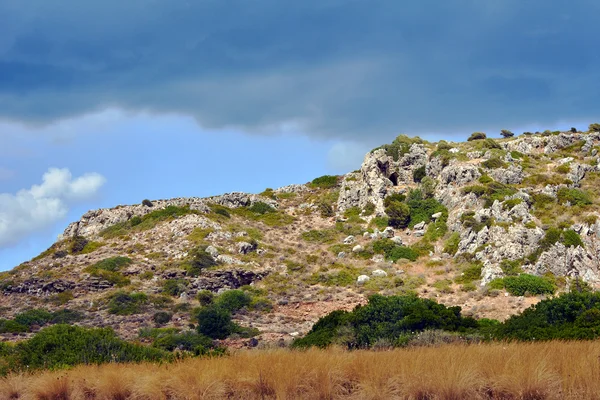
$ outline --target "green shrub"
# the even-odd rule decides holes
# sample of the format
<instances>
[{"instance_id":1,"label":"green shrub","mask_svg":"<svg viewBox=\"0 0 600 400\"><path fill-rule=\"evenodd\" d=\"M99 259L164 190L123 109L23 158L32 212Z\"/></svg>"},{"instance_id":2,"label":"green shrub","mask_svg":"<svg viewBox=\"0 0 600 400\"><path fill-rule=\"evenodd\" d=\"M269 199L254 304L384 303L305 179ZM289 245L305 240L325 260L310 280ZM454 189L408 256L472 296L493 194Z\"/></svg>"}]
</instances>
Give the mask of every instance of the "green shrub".
<instances>
[{"instance_id":1,"label":"green shrub","mask_svg":"<svg viewBox=\"0 0 600 400\"><path fill-rule=\"evenodd\" d=\"M389 217L385 217L381 216L383 217L374 217L371 221L369 225L369 226L373 226L378 228L379 229L383 229L388 226L389 226Z\"/></svg>"},{"instance_id":2,"label":"green shrub","mask_svg":"<svg viewBox=\"0 0 600 400\"><path fill-rule=\"evenodd\" d=\"M389 216L388 222L389 226L400 229L404 229L409 226L411 216L411 212L410 207L406 204L396 201L392 201L385 209L385 213Z\"/></svg>"},{"instance_id":3,"label":"green shrub","mask_svg":"<svg viewBox=\"0 0 600 400\"><path fill-rule=\"evenodd\" d=\"M397 246L388 254L388 259L395 262L400 259L407 259L411 261L415 261L419 256L418 252L409 247L403 246Z\"/></svg>"},{"instance_id":4,"label":"green shrub","mask_svg":"<svg viewBox=\"0 0 600 400\"><path fill-rule=\"evenodd\" d=\"M92 268L114 272L119 271L122 267L130 265L134 261L128 257L124 257L118 256L120 257L115 257L104 259L92 265Z\"/></svg>"},{"instance_id":5,"label":"green shrub","mask_svg":"<svg viewBox=\"0 0 600 400\"><path fill-rule=\"evenodd\" d=\"M192 250L189 255L188 260L183 266L187 273L191 276L198 276L202 270L212 267L217 266L218 262L208 253L205 251L206 247L202 246Z\"/></svg>"},{"instance_id":6,"label":"green shrub","mask_svg":"<svg viewBox=\"0 0 600 400\"><path fill-rule=\"evenodd\" d=\"M486 168L490 169L503 168L507 167L506 163L504 163L501 159L493 157L483 162L482 163L481 165Z\"/></svg>"},{"instance_id":7,"label":"green shrub","mask_svg":"<svg viewBox=\"0 0 600 400\"><path fill-rule=\"evenodd\" d=\"M90 364L136 362L148 361L152 362L172 359L171 355L160 350L128 343L118 338L110 328L98 328L92 329L66 325L55 325L42 330L32 338L17 345L15 349L15 370L22 369L32 370L37 369L52 369L83 364Z\"/></svg>"},{"instance_id":8,"label":"green shrub","mask_svg":"<svg viewBox=\"0 0 600 400\"><path fill-rule=\"evenodd\" d=\"M517 276L522 273L522 269L521 266L522 262L519 260L513 260L515 261L507 260L506 259L501 262L500 267L506 276Z\"/></svg>"},{"instance_id":9,"label":"green shrub","mask_svg":"<svg viewBox=\"0 0 600 400\"><path fill-rule=\"evenodd\" d=\"M83 250L88 243L88 240L84 237L80 236L76 236L71 239L70 252L74 254L77 254L83 251Z\"/></svg>"},{"instance_id":10,"label":"green shrub","mask_svg":"<svg viewBox=\"0 0 600 400\"><path fill-rule=\"evenodd\" d=\"M402 339L428 329L440 329L448 331L459 331L463 332L477 327L477 322L471 318L465 318L460 315L460 307L447 307L432 300L421 299L416 296L389 296L373 295L366 306L358 306L350 313L343 311L335 311L320 319L305 337L294 342L292 346L301 348L314 346L326 347L333 343L343 344L349 348L369 348L378 341L384 339L393 345L401 345L405 343Z\"/></svg>"},{"instance_id":11,"label":"green shrub","mask_svg":"<svg viewBox=\"0 0 600 400\"><path fill-rule=\"evenodd\" d=\"M154 314L152 318L154 322L157 326L161 326L166 324L171 321L172 317L172 314L164 311L159 311Z\"/></svg>"},{"instance_id":12,"label":"green shrub","mask_svg":"<svg viewBox=\"0 0 600 400\"><path fill-rule=\"evenodd\" d=\"M457 232L453 232L450 236L446 241L444 244L444 247L443 252L447 253L451 255L455 255L457 253L460 241L460 234Z\"/></svg>"},{"instance_id":13,"label":"green shrub","mask_svg":"<svg viewBox=\"0 0 600 400\"><path fill-rule=\"evenodd\" d=\"M566 230L564 231L563 232L563 244L568 247L576 247L578 246L585 247L585 246L579 234L577 233L573 230Z\"/></svg>"},{"instance_id":14,"label":"green shrub","mask_svg":"<svg viewBox=\"0 0 600 400\"><path fill-rule=\"evenodd\" d=\"M172 351L176 350L193 352L196 355L203 355L208 354L210 350L214 348L212 339L204 335L191 331L180 333L166 332L158 335L151 346L167 351Z\"/></svg>"},{"instance_id":15,"label":"green shrub","mask_svg":"<svg viewBox=\"0 0 600 400\"><path fill-rule=\"evenodd\" d=\"M571 292L549 300L543 300L527 309L520 314L511 317L497 328L495 338L502 340L510 339L527 340L590 340L600 338L600 320L599 316L600 304L600 292Z\"/></svg>"},{"instance_id":16,"label":"green shrub","mask_svg":"<svg viewBox=\"0 0 600 400\"><path fill-rule=\"evenodd\" d=\"M67 309L63 309L52 313L52 317L49 322L52 324L70 324L81 321L85 319L85 315L81 312Z\"/></svg>"},{"instance_id":17,"label":"green shrub","mask_svg":"<svg viewBox=\"0 0 600 400\"><path fill-rule=\"evenodd\" d=\"M568 202L572 205L581 206L592 204L593 202L590 195L587 193L577 189L560 188L557 193L558 202L561 204Z\"/></svg>"},{"instance_id":18,"label":"green shrub","mask_svg":"<svg viewBox=\"0 0 600 400\"><path fill-rule=\"evenodd\" d=\"M226 310L231 313L235 312L241 309L250 305L252 300L251 296L247 293L242 290L237 289L235 290L228 290L219 295L214 301L215 305Z\"/></svg>"},{"instance_id":19,"label":"green shrub","mask_svg":"<svg viewBox=\"0 0 600 400\"><path fill-rule=\"evenodd\" d=\"M505 138L509 138L514 136L514 133L509 130L503 129L501 131L501 135Z\"/></svg>"},{"instance_id":20,"label":"green shrub","mask_svg":"<svg viewBox=\"0 0 600 400\"><path fill-rule=\"evenodd\" d=\"M367 202L363 210L363 215L365 216L369 216L374 214L376 208L375 204L371 202Z\"/></svg>"},{"instance_id":21,"label":"green shrub","mask_svg":"<svg viewBox=\"0 0 600 400\"><path fill-rule=\"evenodd\" d=\"M271 213L276 211L272 206L266 203L260 201L255 203L247 209L249 209L249 211L259 214L263 215L261 214Z\"/></svg>"},{"instance_id":22,"label":"green shrub","mask_svg":"<svg viewBox=\"0 0 600 400\"><path fill-rule=\"evenodd\" d=\"M589 125L588 130L591 132L600 132L600 123L593 123Z\"/></svg>"},{"instance_id":23,"label":"green shrub","mask_svg":"<svg viewBox=\"0 0 600 400\"><path fill-rule=\"evenodd\" d=\"M212 304L214 299L214 295L211 291L207 290L202 290L198 292L196 297L200 304L200 305L205 306Z\"/></svg>"},{"instance_id":24,"label":"green shrub","mask_svg":"<svg viewBox=\"0 0 600 400\"><path fill-rule=\"evenodd\" d=\"M302 232L301 237L305 241L317 243L331 243L335 241L338 235L335 231L329 230L311 230L306 232Z\"/></svg>"},{"instance_id":25,"label":"green shrub","mask_svg":"<svg viewBox=\"0 0 600 400\"><path fill-rule=\"evenodd\" d=\"M110 296L108 306L108 312L112 314L121 315L130 315L142 312L144 306L148 300L147 296L143 293L127 293L121 291Z\"/></svg>"},{"instance_id":26,"label":"green shrub","mask_svg":"<svg viewBox=\"0 0 600 400\"><path fill-rule=\"evenodd\" d=\"M426 176L426 166L422 166L413 170L413 178L414 182L419 183L423 180L422 179Z\"/></svg>"},{"instance_id":27,"label":"green shrub","mask_svg":"<svg viewBox=\"0 0 600 400\"><path fill-rule=\"evenodd\" d=\"M19 333L28 332L30 328L26 325L20 324L13 320L0 319L0 333Z\"/></svg>"},{"instance_id":28,"label":"green shrub","mask_svg":"<svg viewBox=\"0 0 600 400\"><path fill-rule=\"evenodd\" d=\"M198 333L214 339L223 339L229 336L235 329L235 325L231 320L231 314L226 310L220 307L213 305L201 308L195 313L195 318L198 322L197 329Z\"/></svg>"},{"instance_id":29,"label":"green shrub","mask_svg":"<svg viewBox=\"0 0 600 400\"><path fill-rule=\"evenodd\" d=\"M385 150L387 155L393 158L394 161L398 161L402 156L410 151L410 147L414 144L420 144L425 142L421 138L417 137L412 138L405 135L399 135L391 144L387 144L381 147L381 148Z\"/></svg>"},{"instance_id":30,"label":"green shrub","mask_svg":"<svg viewBox=\"0 0 600 400\"><path fill-rule=\"evenodd\" d=\"M185 279L168 279L163 281L162 285L161 292L167 294L171 296L178 296L182 293L186 291L188 283Z\"/></svg>"},{"instance_id":31,"label":"green shrub","mask_svg":"<svg viewBox=\"0 0 600 400\"><path fill-rule=\"evenodd\" d=\"M483 140L487 138L486 134L482 132L475 132L471 134L471 136L466 140L470 141L479 140Z\"/></svg>"},{"instance_id":32,"label":"green shrub","mask_svg":"<svg viewBox=\"0 0 600 400\"><path fill-rule=\"evenodd\" d=\"M167 206L167 207L153 211L141 217L141 222L136 219L132 222L136 225L133 225L131 220L112 225L100 232L100 236L107 238L111 238L123 236L132 230L141 231L151 229L161 222L172 220L181 217L185 215L198 213L198 212L189 208L189 206L180 207L176 206Z\"/></svg>"},{"instance_id":33,"label":"green shrub","mask_svg":"<svg viewBox=\"0 0 600 400\"><path fill-rule=\"evenodd\" d=\"M461 284L467 284L481 279L482 264L478 263L469 266L462 271L461 275L454 279L455 282Z\"/></svg>"},{"instance_id":34,"label":"green shrub","mask_svg":"<svg viewBox=\"0 0 600 400\"><path fill-rule=\"evenodd\" d=\"M217 207L213 207L212 210L215 214L222 216L226 218L231 218L231 215L228 209L222 206L215 206Z\"/></svg>"},{"instance_id":35,"label":"green shrub","mask_svg":"<svg viewBox=\"0 0 600 400\"><path fill-rule=\"evenodd\" d=\"M422 192L419 190L412 190L409 194L407 201L410 211L410 217L409 228L421 222L425 222L427 223L431 221L431 215L441 212L443 216L437 220L446 222L448 215L448 210L438 201L434 198L423 198Z\"/></svg>"},{"instance_id":36,"label":"green shrub","mask_svg":"<svg viewBox=\"0 0 600 400\"><path fill-rule=\"evenodd\" d=\"M312 186L316 188L328 189L331 188L336 187L338 184L338 176L325 175L320 177L319 177L312 180L311 185Z\"/></svg>"},{"instance_id":37,"label":"green shrub","mask_svg":"<svg viewBox=\"0 0 600 400\"><path fill-rule=\"evenodd\" d=\"M504 279L504 286L509 293L515 296L533 295L552 294L556 291L556 285L547 278L526 274L522 274L518 276L509 276Z\"/></svg>"},{"instance_id":38,"label":"green shrub","mask_svg":"<svg viewBox=\"0 0 600 400\"><path fill-rule=\"evenodd\" d=\"M153 207L153 203L149 200L148 199L144 199L141 204L145 206L150 208Z\"/></svg>"},{"instance_id":39,"label":"green shrub","mask_svg":"<svg viewBox=\"0 0 600 400\"><path fill-rule=\"evenodd\" d=\"M480 197L486 194L488 189L484 186L480 185L472 185L470 186L466 186L462 188L463 195L464 194L469 194L473 193L474 194L478 197Z\"/></svg>"},{"instance_id":40,"label":"green shrub","mask_svg":"<svg viewBox=\"0 0 600 400\"><path fill-rule=\"evenodd\" d=\"M23 325L29 328L34 325L42 326L51 321L53 317L52 313L44 309L32 309L20 313L15 315L14 320L17 324Z\"/></svg>"}]
</instances>

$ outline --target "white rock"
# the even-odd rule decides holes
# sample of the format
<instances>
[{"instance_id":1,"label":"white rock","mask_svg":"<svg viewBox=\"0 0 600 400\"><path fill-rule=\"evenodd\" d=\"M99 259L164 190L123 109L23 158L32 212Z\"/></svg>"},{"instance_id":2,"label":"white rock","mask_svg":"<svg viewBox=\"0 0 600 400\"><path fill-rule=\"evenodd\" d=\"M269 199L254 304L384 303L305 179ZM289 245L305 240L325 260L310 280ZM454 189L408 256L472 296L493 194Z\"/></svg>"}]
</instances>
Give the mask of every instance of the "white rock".
<instances>
[{"instance_id":1,"label":"white rock","mask_svg":"<svg viewBox=\"0 0 600 400\"><path fill-rule=\"evenodd\" d=\"M392 237L391 239L394 243L398 245L402 245L403 243L403 241L401 237L399 236L394 236L396 237Z\"/></svg>"},{"instance_id":2,"label":"white rock","mask_svg":"<svg viewBox=\"0 0 600 400\"><path fill-rule=\"evenodd\" d=\"M415 226L414 224L414 230L422 230L425 226L425 222L423 221L419 223L418 222Z\"/></svg>"},{"instance_id":3,"label":"white rock","mask_svg":"<svg viewBox=\"0 0 600 400\"><path fill-rule=\"evenodd\" d=\"M341 259L346 257L346 253L342 251L343 252L339 252L337 256L337 258Z\"/></svg>"},{"instance_id":4,"label":"white rock","mask_svg":"<svg viewBox=\"0 0 600 400\"><path fill-rule=\"evenodd\" d=\"M371 275L375 277L387 277L387 273L383 270L379 269L372 271Z\"/></svg>"},{"instance_id":5,"label":"white rock","mask_svg":"<svg viewBox=\"0 0 600 400\"><path fill-rule=\"evenodd\" d=\"M362 252L364 250L363 246L359 245L357 245L351 250L355 253Z\"/></svg>"},{"instance_id":6,"label":"white rock","mask_svg":"<svg viewBox=\"0 0 600 400\"><path fill-rule=\"evenodd\" d=\"M390 238L394 237L395 233L394 229L391 227L386 227L382 233L382 237L386 238Z\"/></svg>"},{"instance_id":7,"label":"white rock","mask_svg":"<svg viewBox=\"0 0 600 400\"><path fill-rule=\"evenodd\" d=\"M370 277L366 275L359 275L357 279L357 283L358 285L362 285L369 281L370 279Z\"/></svg>"},{"instance_id":8,"label":"white rock","mask_svg":"<svg viewBox=\"0 0 600 400\"><path fill-rule=\"evenodd\" d=\"M432 213L431 218L436 220L442 216L442 212L438 212L438 213L433 214Z\"/></svg>"},{"instance_id":9,"label":"white rock","mask_svg":"<svg viewBox=\"0 0 600 400\"><path fill-rule=\"evenodd\" d=\"M210 245L205 249L206 253L207 253L216 258L217 257L219 256L219 252L214 246Z\"/></svg>"},{"instance_id":10,"label":"white rock","mask_svg":"<svg viewBox=\"0 0 600 400\"><path fill-rule=\"evenodd\" d=\"M356 238L352 235L351 235L347 237L346 237L343 242L345 244L350 244L354 243L355 239Z\"/></svg>"}]
</instances>

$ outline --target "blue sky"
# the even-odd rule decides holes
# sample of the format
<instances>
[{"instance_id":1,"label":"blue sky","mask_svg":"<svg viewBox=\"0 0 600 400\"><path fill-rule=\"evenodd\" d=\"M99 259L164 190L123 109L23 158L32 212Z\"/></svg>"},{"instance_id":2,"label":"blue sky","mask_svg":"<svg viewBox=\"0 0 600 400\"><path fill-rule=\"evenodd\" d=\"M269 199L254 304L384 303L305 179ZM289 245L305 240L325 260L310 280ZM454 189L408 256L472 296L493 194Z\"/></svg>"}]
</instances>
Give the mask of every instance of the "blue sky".
<instances>
[{"instance_id":1,"label":"blue sky","mask_svg":"<svg viewBox=\"0 0 600 400\"><path fill-rule=\"evenodd\" d=\"M494 135L501 129L523 130L583 128L600 119L600 35L596 34L600 3L594 0L546 1L427 0L404 2L389 0L309 0L298 2L279 0L171 0L91 1L0 0L0 269L8 269L46 249L67 224L89 209L138 202L145 198L211 195L229 191L259 192L265 188L304 182L323 174L344 172L358 168L364 152L402 132L432 139L464 139L470 132L483 130Z\"/></svg>"}]
</instances>

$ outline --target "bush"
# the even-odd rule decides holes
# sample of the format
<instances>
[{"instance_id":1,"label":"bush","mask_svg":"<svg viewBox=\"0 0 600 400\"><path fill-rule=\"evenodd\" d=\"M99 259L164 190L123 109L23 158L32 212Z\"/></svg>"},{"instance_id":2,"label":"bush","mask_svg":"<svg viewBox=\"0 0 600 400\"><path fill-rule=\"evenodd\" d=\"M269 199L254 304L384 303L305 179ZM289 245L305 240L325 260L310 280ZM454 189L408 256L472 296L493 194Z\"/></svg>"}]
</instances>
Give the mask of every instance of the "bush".
<instances>
[{"instance_id":1,"label":"bush","mask_svg":"<svg viewBox=\"0 0 600 400\"><path fill-rule=\"evenodd\" d=\"M475 132L471 134L471 136L466 140L470 141L479 140L483 140L487 138L486 134L482 132Z\"/></svg>"},{"instance_id":2,"label":"bush","mask_svg":"<svg viewBox=\"0 0 600 400\"><path fill-rule=\"evenodd\" d=\"M178 296L182 293L186 291L188 283L185 279L167 279L162 283L162 287L161 292L167 294L171 296Z\"/></svg>"},{"instance_id":3,"label":"bush","mask_svg":"<svg viewBox=\"0 0 600 400\"><path fill-rule=\"evenodd\" d=\"M31 309L15 315L14 320L17 324L23 325L29 328L34 325L42 326L51 321L54 315L48 311L44 309Z\"/></svg>"},{"instance_id":4,"label":"bush","mask_svg":"<svg viewBox=\"0 0 600 400\"><path fill-rule=\"evenodd\" d=\"M451 255L455 255L457 253L459 244L460 242L460 234L457 232L453 232L450 236L446 241L444 244L444 247L443 252L447 253Z\"/></svg>"},{"instance_id":5,"label":"bush","mask_svg":"<svg viewBox=\"0 0 600 400\"><path fill-rule=\"evenodd\" d=\"M426 166L422 166L413 170L413 178L414 182L419 183L423 180L422 179L426 176Z\"/></svg>"},{"instance_id":6,"label":"bush","mask_svg":"<svg viewBox=\"0 0 600 400\"><path fill-rule=\"evenodd\" d=\"M198 292L196 297L200 304L200 305L205 306L212 304L214 299L214 295L211 291L207 290L202 290Z\"/></svg>"},{"instance_id":7,"label":"bush","mask_svg":"<svg viewBox=\"0 0 600 400\"><path fill-rule=\"evenodd\" d=\"M232 323L230 313L226 310L220 307L213 305L202 308L196 312L195 317L198 322L197 329L198 333L199 333L214 339L223 339L229 336L235 329L235 324Z\"/></svg>"},{"instance_id":8,"label":"bush","mask_svg":"<svg viewBox=\"0 0 600 400\"><path fill-rule=\"evenodd\" d=\"M94 264L92 268L96 269L109 271L114 272L119 271L122 267L130 265L134 261L127 257L122 257L118 256L120 257L115 257L104 259Z\"/></svg>"},{"instance_id":9,"label":"bush","mask_svg":"<svg viewBox=\"0 0 600 400\"><path fill-rule=\"evenodd\" d=\"M294 342L292 347L309 347L313 346L326 347L333 343L343 344L349 348L367 348L372 346L380 340L387 340L390 344L398 346L406 343L406 338L428 329L438 329L463 332L477 327L476 321L471 318L465 318L460 315L460 307L447 307L432 300L421 299L416 296L391 296L373 295L366 306L358 306L350 313L343 311L335 311L320 319L305 337Z\"/></svg>"},{"instance_id":10,"label":"bush","mask_svg":"<svg viewBox=\"0 0 600 400\"><path fill-rule=\"evenodd\" d=\"M130 315L142 312L142 307L147 303L148 299L144 293L135 293L117 292L111 296L108 305L108 312L112 314L121 315Z\"/></svg>"},{"instance_id":11,"label":"bush","mask_svg":"<svg viewBox=\"0 0 600 400\"><path fill-rule=\"evenodd\" d=\"M371 202L367 202L363 210L363 215L365 216L369 216L374 214L376 208L375 204Z\"/></svg>"},{"instance_id":12,"label":"bush","mask_svg":"<svg viewBox=\"0 0 600 400\"><path fill-rule=\"evenodd\" d=\"M579 246L581 247L585 247L585 246L579 234L578 234L573 230L565 230L563 233L563 244L568 247L575 247Z\"/></svg>"},{"instance_id":13,"label":"bush","mask_svg":"<svg viewBox=\"0 0 600 400\"><path fill-rule=\"evenodd\" d=\"M548 340L581 339L592 340L600 337L600 320L599 316L600 304L600 292L571 292L549 300L543 300L527 309L518 315L514 315L498 327L495 337L502 340L508 339L529 340Z\"/></svg>"},{"instance_id":14,"label":"bush","mask_svg":"<svg viewBox=\"0 0 600 400\"><path fill-rule=\"evenodd\" d=\"M202 246L195 249L191 251L188 262L184 264L184 268L190 276L198 276L201 272L203 270L207 268L213 267L218 265L218 263L210 254L205 251L206 247Z\"/></svg>"},{"instance_id":15,"label":"bush","mask_svg":"<svg viewBox=\"0 0 600 400\"><path fill-rule=\"evenodd\" d=\"M249 211L259 214L264 214L274 212L276 211L272 206L266 203L262 202L258 201L260 202L256 202L251 206L249 207Z\"/></svg>"},{"instance_id":16,"label":"bush","mask_svg":"<svg viewBox=\"0 0 600 400\"><path fill-rule=\"evenodd\" d=\"M487 189L485 186L479 185L472 185L470 186L466 186L462 188L463 195L464 194L469 194L473 193L478 197L480 197L487 193Z\"/></svg>"},{"instance_id":17,"label":"bush","mask_svg":"<svg viewBox=\"0 0 600 400\"><path fill-rule=\"evenodd\" d=\"M558 189L557 196L558 200L561 205L568 202L572 205L577 206L591 205L593 202L589 194L580 190L576 189L563 188Z\"/></svg>"},{"instance_id":18,"label":"bush","mask_svg":"<svg viewBox=\"0 0 600 400\"><path fill-rule=\"evenodd\" d=\"M172 314L164 311L159 311L154 314L152 318L154 322L157 326L161 326L166 324L171 321L172 317Z\"/></svg>"},{"instance_id":19,"label":"bush","mask_svg":"<svg viewBox=\"0 0 600 400\"><path fill-rule=\"evenodd\" d=\"M142 202L142 206L143 205L147 207L153 207L153 203L149 200L148 199L144 199Z\"/></svg>"},{"instance_id":20,"label":"bush","mask_svg":"<svg viewBox=\"0 0 600 400\"><path fill-rule=\"evenodd\" d=\"M171 360L173 356L160 350L128 343L118 338L110 328L99 328L91 329L66 325L55 325L42 330L29 340L18 344L15 350L15 369L51 369L82 364L89 364L114 363Z\"/></svg>"},{"instance_id":21,"label":"bush","mask_svg":"<svg viewBox=\"0 0 600 400\"><path fill-rule=\"evenodd\" d=\"M419 190L412 190L409 194L407 201L407 203L410 209L410 215L409 228L421 222L425 222L427 223L431 221L431 216L441 211L442 215L438 220L444 222L447 220L448 214L448 210L439 202L434 198L423 198L422 192Z\"/></svg>"},{"instance_id":22,"label":"bush","mask_svg":"<svg viewBox=\"0 0 600 400\"><path fill-rule=\"evenodd\" d=\"M85 247L88 243L88 240L84 237L80 236L76 236L72 238L72 239L70 247L70 252L74 254L80 253Z\"/></svg>"},{"instance_id":23,"label":"bush","mask_svg":"<svg viewBox=\"0 0 600 400\"><path fill-rule=\"evenodd\" d=\"M552 281L545 277L540 277L527 274L522 274L518 276L509 276L504 279L504 285L507 291L514 296L535 295L548 294L552 294L556 291L556 287Z\"/></svg>"},{"instance_id":24,"label":"bush","mask_svg":"<svg viewBox=\"0 0 600 400\"><path fill-rule=\"evenodd\" d=\"M399 161L400 157L409 152L412 144L419 144L424 143L422 139L418 137L411 138L406 135L400 135L390 144L385 145L380 148L385 150L387 155L393 158L394 161Z\"/></svg>"},{"instance_id":25,"label":"bush","mask_svg":"<svg viewBox=\"0 0 600 400\"><path fill-rule=\"evenodd\" d=\"M489 169L503 168L507 166L501 159L493 157L483 162L482 161L482 166Z\"/></svg>"},{"instance_id":26,"label":"bush","mask_svg":"<svg viewBox=\"0 0 600 400\"><path fill-rule=\"evenodd\" d=\"M509 130L503 129L501 131L501 135L505 138L509 138L514 136L514 133Z\"/></svg>"},{"instance_id":27,"label":"bush","mask_svg":"<svg viewBox=\"0 0 600 400\"><path fill-rule=\"evenodd\" d=\"M482 264L478 264L480 263L471 265L462 271L461 275L453 280L457 283L462 284L467 284L481 279Z\"/></svg>"},{"instance_id":28,"label":"bush","mask_svg":"<svg viewBox=\"0 0 600 400\"><path fill-rule=\"evenodd\" d=\"M189 330L188 332L180 333L166 332L158 335L151 346L167 351L172 351L176 350L193 352L196 355L201 355L208 354L210 350L214 348L213 341L208 337Z\"/></svg>"},{"instance_id":29,"label":"bush","mask_svg":"<svg viewBox=\"0 0 600 400\"><path fill-rule=\"evenodd\" d=\"M252 300L251 296L245 292L241 290L228 290L219 295L214 301L215 305L226 310L231 313L235 312L241 309L250 305Z\"/></svg>"},{"instance_id":30,"label":"bush","mask_svg":"<svg viewBox=\"0 0 600 400\"><path fill-rule=\"evenodd\" d=\"M52 313L52 317L49 322L53 324L71 324L75 322L81 321L85 319L85 315L79 311L64 309Z\"/></svg>"},{"instance_id":31,"label":"bush","mask_svg":"<svg viewBox=\"0 0 600 400\"><path fill-rule=\"evenodd\" d=\"M231 218L231 216L227 208L218 206L213 208L213 212L218 215L220 215L226 218Z\"/></svg>"},{"instance_id":32,"label":"bush","mask_svg":"<svg viewBox=\"0 0 600 400\"><path fill-rule=\"evenodd\" d=\"M588 130L592 132L600 132L600 123L593 123L589 125Z\"/></svg>"},{"instance_id":33,"label":"bush","mask_svg":"<svg viewBox=\"0 0 600 400\"><path fill-rule=\"evenodd\" d=\"M312 186L317 188L328 189L337 186L338 182L338 176L325 175L320 177L319 177L312 180L311 185Z\"/></svg>"},{"instance_id":34,"label":"bush","mask_svg":"<svg viewBox=\"0 0 600 400\"><path fill-rule=\"evenodd\" d=\"M389 216L388 222L389 226L399 229L405 229L409 225L411 218L411 212L410 208L407 204L396 201L392 201L388 203L385 209L385 213Z\"/></svg>"},{"instance_id":35,"label":"bush","mask_svg":"<svg viewBox=\"0 0 600 400\"><path fill-rule=\"evenodd\" d=\"M419 256L418 252L409 247L403 246L396 246L388 255L388 259L395 262L400 259L407 259L411 261L415 261Z\"/></svg>"}]
</instances>

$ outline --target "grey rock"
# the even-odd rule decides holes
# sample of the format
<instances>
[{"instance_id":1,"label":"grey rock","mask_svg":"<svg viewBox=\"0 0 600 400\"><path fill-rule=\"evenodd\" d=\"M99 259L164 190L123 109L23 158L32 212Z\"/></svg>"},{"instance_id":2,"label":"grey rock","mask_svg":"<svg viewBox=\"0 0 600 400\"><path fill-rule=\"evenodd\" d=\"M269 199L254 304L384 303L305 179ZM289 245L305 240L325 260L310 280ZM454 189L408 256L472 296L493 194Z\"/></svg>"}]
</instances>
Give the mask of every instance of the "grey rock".
<instances>
[{"instance_id":1,"label":"grey rock","mask_svg":"<svg viewBox=\"0 0 600 400\"><path fill-rule=\"evenodd\" d=\"M403 241L401 237L399 236L395 236L392 238L391 239L394 243L398 245L402 245L403 243Z\"/></svg>"},{"instance_id":2,"label":"grey rock","mask_svg":"<svg viewBox=\"0 0 600 400\"><path fill-rule=\"evenodd\" d=\"M435 220L436 220L442 216L442 212L438 212L436 213L431 215L431 218Z\"/></svg>"},{"instance_id":3,"label":"grey rock","mask_svg":"<svg viewBox=\"0 0 600 400\"><path fill-rule=\"evenodd\" d=\"M237 242L238 253L241 254L247 254L256 250L257 248L257 243L240 242L238 244Z\"/></svg>"},{"instance_id":4,"label":"grey rock","mask_svg":"<svg viewBox=\"0 0 600 400\"><path fill-rule=\"evenodd\" d=\"M387 277L388 274L383 270L379 269L372 271L371 275L375 277Z\"/></svg>"},{"instance_id":5,"label":"grey rock","mask_svg":"<svg viewBox=\"0 0 600 400\"><path fill-rule=\"evenodd\" d=\"M342 251L343 252L339 252L337 256L337 258L342 259L346 257L346 253Z\"/></svg>"},{"instance_id":6,"label":"grey rock","mask_svg":"<svg viewBox=\"0 0 600 400\"><path fill-rule=\"evenodd\" d=\"M414 225L414 230L420 230L424 229L425 225L425 222L423 221L421 222L420 222Z\"/></svg>"},{"instance_id":7,"label":"grey rock","mask_svg":"<svg viewBox=\"0 0 600 400\"><path fill-rule=\"evenodd\" d=\"M211 245L210 245L205 249L206 253L207 253L216 258L217 257L219 256L219 252L218 249Z\"/></svg>"},{"instance_id":8,"label":"grey rock","mask_svg":"<svg viewBox=\"0 0 600 400\"><path fill-rule=\"evenodd\" d=\"M353 247L352 252L357 253L362 252L364 250L363 246L359 245L357 245Z\"/></svg>"},{"instance_id":9,"label":"grey rock","mask_svg":"<svg viewBox=\"0 0 600 400\"><path fill-rule=\"evenodd\" d=\"M394 237L395 233L394 229L391 227L386 227L382 233L381 234L382 237L385 238L390 238Z\"/></svg>"},{"instance_id":10,"label":"grey rock","mask_svg":"<svg viewBox=\"0 0 600 400\"><path fill-rule=\"evenodd\" d=\"M345 244L350 244L354 243L355 239L355 237L351 235L347 237L346 237L343 242Z\"/></svg>"},{"instance_id":11,"label":"grey rock","mask_svg":"<svg viewBox=\"0 0 600 400\"><path fill-rule=\"evenodd\" d=\"M369 281L370 279L370 277L366 275L361 275L357 277L357 283L358 285L362 285Z\"/></svg>"}]
</instances>

